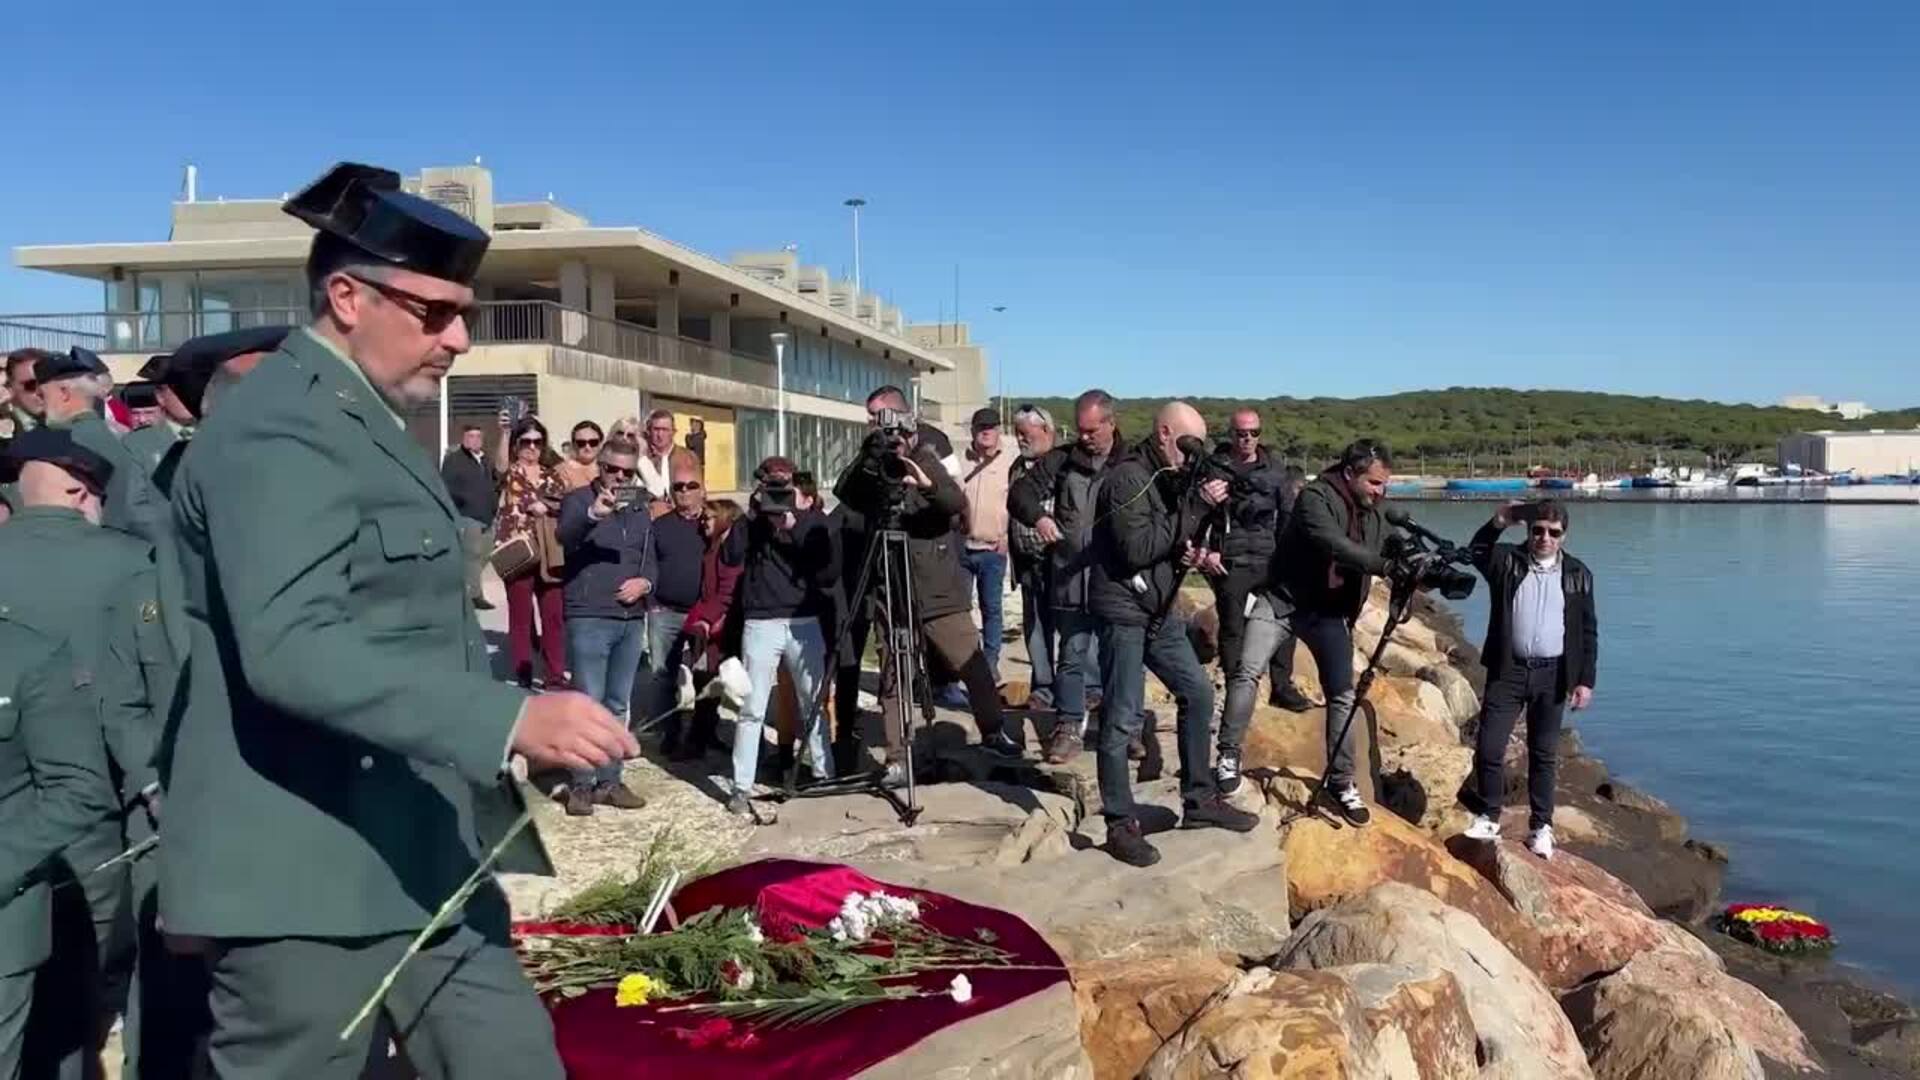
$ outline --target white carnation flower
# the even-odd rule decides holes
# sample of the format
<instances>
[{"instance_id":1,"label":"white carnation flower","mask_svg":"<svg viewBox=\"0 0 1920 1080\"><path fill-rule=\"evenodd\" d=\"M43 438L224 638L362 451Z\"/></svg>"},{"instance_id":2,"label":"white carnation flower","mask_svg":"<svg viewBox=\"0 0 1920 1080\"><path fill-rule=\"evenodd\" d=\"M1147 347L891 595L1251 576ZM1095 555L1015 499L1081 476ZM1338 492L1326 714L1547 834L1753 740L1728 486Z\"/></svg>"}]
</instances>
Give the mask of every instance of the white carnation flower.
<instances>
[{"instance_id":1,"label":"white carnation flower","mask_svg":"<svg viewBox=\"0 0 1920 1080\"><path fill-rule=\"evenodd\" d=\"M949 985L947 992L955 1003L964 1004L971 1000L974 992L970 981L965 974L959 974L954 976Z\"/></svg>"}]
</instances>

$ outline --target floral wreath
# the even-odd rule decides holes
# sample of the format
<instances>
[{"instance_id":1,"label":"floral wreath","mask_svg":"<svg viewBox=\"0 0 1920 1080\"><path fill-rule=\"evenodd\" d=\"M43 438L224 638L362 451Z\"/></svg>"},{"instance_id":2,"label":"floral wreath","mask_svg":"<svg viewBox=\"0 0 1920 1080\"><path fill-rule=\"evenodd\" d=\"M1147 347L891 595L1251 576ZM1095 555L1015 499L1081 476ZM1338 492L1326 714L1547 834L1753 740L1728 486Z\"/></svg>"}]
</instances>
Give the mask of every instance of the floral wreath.
<instances>
[{"instance_id":1,"label":"floral wreath","mask_svg":"<svg viewBox=\"0 0 1920 1080\"><path fill-rule=\"evenodd\" d=\"M1794 953L1830 949L1835 943L1829 927L1806 914L1774 905L1756 904L1732 904L1716 921L1716 928L1735 939L1774 953Z\"/></svg>"}]
</instances>

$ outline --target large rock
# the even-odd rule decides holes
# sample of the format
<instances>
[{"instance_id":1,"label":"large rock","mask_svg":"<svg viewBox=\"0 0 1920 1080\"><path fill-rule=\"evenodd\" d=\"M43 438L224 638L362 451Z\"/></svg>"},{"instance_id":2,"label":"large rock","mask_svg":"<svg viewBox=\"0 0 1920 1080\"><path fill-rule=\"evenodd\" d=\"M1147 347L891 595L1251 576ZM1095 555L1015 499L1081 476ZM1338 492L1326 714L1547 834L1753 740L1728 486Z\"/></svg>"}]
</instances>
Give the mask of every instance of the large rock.
<instances>
[{"instance_id":1,"label":"large rock","mask_svg":"<svg viewBox=\"0 0 1920 1080\"><path fill-rule=\"evenodd\" d=\"M1432 683L1416 678L1400 676L1388 676L1377 680L1369 695L1368 704L1374 711L1373 719L1382 750L1415 745L1458 745L1458 734L1442 691Z\"/></svg>"},{"instance_id":2,"label":"large rock","mask_svg":"<svg viewBox=\"0 0 1920 1080\"><path fill-rule=\"evenodd\" d=\"M1129 1080L1139 1074L1149 1058L1221 989L1240 975L1240 970L1215 957L1187 955L1138 960L1133 958L1098 961L1074 969L1080 1038L1087 1051L1096 1080Z\"/></svg>"},{"instance_id":3,"label":"large rock","mask_svg":"<svg viewBox=\"0 0 1920 1080\"><path fill-rule=\"evenodd\" d=\"M1475 918L1512 953L1532 968L1541 962L1538 936L1494 886L1417 827L1391 814L1375 814L1371 824L1363 828L1336 828L1317 816L1300 819L1288 827L1284 841L1289 906L1296 917L1363 895L1385 881L1414 887ZM1297 780L1269 780L1274 787L1299 786ZM1289 791L1281 795L1282 804L1299 799L1299 795Z\"/></svg>"},{"instance_id":4,"label":"large rock","mask_svg":"<svg viewBox=\"0 0 1920 1080\"><path fill-rule=\"evenodd\" d=\"M1439 663L1425 668L1419 674L1422 679L1434 685L1441 693L1447 707L1449 719L1457 734L1464 734L1476 724L1480 708L1480 700L1471 683L1453 663Z\"/></svg>"},{"instance_id":5,"label":"large rock","mask_svg":"<svg viewBox=\"0 0 1920 1080\"><path fill-rule=\"evenodd\" d=\"M744 854L776 854L801 858L872 865L901 863L923 868L1005 866L1058 857L1069 851L1068 835L1079 817L1071 798L1015 785L982 782L923 785L916 792L923 812L912 827L903 826L889 803L866 793L790 801L779 806L776 821L752 832Z\"/></svg>"},{"instance_id":6,"label":"large rock","mask_svg":"<svg viewBox=\"0 0 1920 1080\"><path fill-rule=\"evenodd\" d=\"M1318 774L1326 765L1325 711L1320 706L1298 713L1261 704L1256 706L1243 742L1242 771L1269 770ZM1356 763L1356 782L1369 802L1378 798L1370 764L1375 757L1368 709L1356 710L1353 728Z\"/></svg>"},{"instance_id":7,"label":"large rock","mask_svg":"<svg viewBox=\"0 0 1920 1080\"><path fill-rule=\"evenodd\" d=\"M1451 972L1459 982L1479 1038L1486 1080L1543 1080L1592 1077L1574 1030L1552 995L1536 975L1471 916L1440 901L1428 892L1390 881L1335 906L1314 913L1301 922L1280 961L1283 968L1321 970L1359 963L1408 964Z\"/></svg>"},{"instance_id":8,"label":"large rock","mask_svg":"<svg viewBox=\"0 0 1920 1080\"><path fill-rule=\"evenodd\" d=\"M1677 844L1687 840L1688 824L1685 819L1671 809L1664 801L1621 782L1611 780L1598 786L1595 795L1614 805L1641 814L1649 821L1662 840Z\"/></svg>"},{"instance_id":9,"label":"large rock","mask_svg":"<svg viewBox=\"0 0 1920 1080\"><path fill-rule=\"evenodd\" d=\"M1683 1077L1692 1080L1755 1080L1764 1075L1759 1057L1797 1073L1823 1073L1803 1033L1781 1007L1752 986L1677 950L1655 949L1637 957L1618 972L1569 994L1564 1003L1600 1078Z\"/></svg>"},{"instance_id":10,"label":"large rock","mask_svg":"<svg viewBox=\"0 0 1920 1080\"><path fill-rule=\"evenodd\" d=\"M1287 1078L1337 1080L1471 1080L1478 1076L1473 1031L1459 987L1452 977L1435 969L1370 965L1330 970L1275 972L1259 967L1239 977L1153 1055L1139 1075L1147 1080L1197 1080L1215 1077L1255 1080Z\"/></svg>"},{"instance_id":11,"label":"large rock","mask_svg":"<svg viewBox=\"0 0 1920 1080\"><path fill-rule=\"evenodd\" d=\"M1550 985L1562 989L1572 988L1594 975L1619 970L1637 955L1659 944L1664 937L1650 910L1630 889L1597 867L1573 854L1561 852L1548 862L1512 841L1481 842L1460 835L1448 841L1448 849L1490 881L1538 933L1542 976Z\"/></svg>"},{"instance_id":12,"label":"large rock","mask_svg":"<svg viewBox=\"0 0 1920 1080\"><path fill-rule=\"evenodd\" d=\"M856 1074L859 1080L1094 1080L1095 1070L1077 1034L1074 991L1066 984L1058 984L1011 1004L938 1031L891 1058Z\"/></svg>"}]
</instances>

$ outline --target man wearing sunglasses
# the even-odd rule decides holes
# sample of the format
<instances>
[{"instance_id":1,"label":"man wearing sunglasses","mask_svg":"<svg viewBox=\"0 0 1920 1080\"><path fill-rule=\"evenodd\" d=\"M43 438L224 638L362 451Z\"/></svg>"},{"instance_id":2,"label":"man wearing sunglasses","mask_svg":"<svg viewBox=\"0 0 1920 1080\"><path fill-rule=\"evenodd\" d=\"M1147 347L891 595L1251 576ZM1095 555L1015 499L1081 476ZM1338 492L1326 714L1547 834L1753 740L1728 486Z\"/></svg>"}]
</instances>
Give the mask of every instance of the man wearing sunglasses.
<instances>
[{"instance_id":1,"label":"man wearing sunglasses","mask_svg":"<svg viewBox=\"0 0 1920 1080\"><path fill-rule=\"evenodd\" d=\"M1479 807L1466 835L1476 840L1497 840L1504 789L1504 762L1509 739L1522 711L1527 715L1529 814L1528 846L1540 858L1551 859L1554 848L1552 822L1558 739L1565 705L1583 710L1592 700L1598 649L1593 580L1588 566L1562 549L1570 522L1567 507L1554 500L1506 503L1471 539L1476 564L1489 585L1489 626L1482 653L1487 678L1475 754L1474 775ZM1517 522L1529 530L1525 546L1499 543L1500 534Z\"/></svg>"},{"instance_id":2,"label":"man wearing sunglasses","mask_svg":"<svg viewBox=\"0 0 1920 1080\"><path fill-rule=\"evenodd\" d=\"M5 371L5 388L7 392L7 416L13 423L12 437L17 437L39 426L44 422L45 402L36 374L36 364L42 357L50 355L41 349L24 348L7 353Z\"/></svg>"},{"instance_id":3,"label":"man wearing sunglasses","mask_svg":"<svg viewBox=\"0 0 1920 1080\"><path fill-rule=\"evenodd\" d=\"M342 1034L343 1021L400 965L378 1009L424 1076L560 1079L551 1021L516 960L508 938L506 898L488 877L441 932L409 956L408 945L467 880L518 808L518 789L502 781L515 754L539 768L595 769L639 752L631 735L595 700L567 690L533 696L493 676L483 635L466 596L457 511L432 459L407 432L405 416L435 401L450 367L470 346L466 317L489 234L452 211L404 191L397 172L341 163L282 207L316 230L305 265L313 320L229 392L182 460L171 491L192 663L160 755L166 831L158 850L161 918L169 933L210 939L211 1073L227 1078L342 1080L359 1076L380 1018Z\"/></svg>"}]
</instances>

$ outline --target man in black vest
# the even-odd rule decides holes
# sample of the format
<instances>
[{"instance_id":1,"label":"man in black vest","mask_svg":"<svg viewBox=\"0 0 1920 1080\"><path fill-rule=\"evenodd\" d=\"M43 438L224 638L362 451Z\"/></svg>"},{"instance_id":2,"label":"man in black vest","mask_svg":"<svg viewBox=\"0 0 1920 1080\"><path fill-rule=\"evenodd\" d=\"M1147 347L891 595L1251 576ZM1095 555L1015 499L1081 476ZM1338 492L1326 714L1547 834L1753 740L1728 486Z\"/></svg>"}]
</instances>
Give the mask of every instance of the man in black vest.
<instances>
[{"instance_id":1,"label":"man in black vest","mask_svg":"<svg viewBox=\"0 0 1920 1080\"><path fill-rule=\"evenodd\" d=\"M1558 740L1564 705L1584 709L1592 699L1598 648L1592 574L1583 562L1562 550L1570 518L1564 505L1550 499L1536 503L1511 503L1502 507L1471 539L1477 567L1489 583L1489 624L1482 657L1487 677L1475 757L1474 776L1480 807L1466 835L1481 840L1497 839L1504 784L1503 766L1507 744L1521 712L1527 713L1530 816L1528 846L1538 856L1551 859L1553 849L1552 819ZM1501 533L1515 522L1526 522L1529 533L1526 546L1498 543Z\"/></svg>"},{"instance_id":2,"label":"man in black vest","mask_svg":"<svg viewBox=\"0 0 1920 1080\"><path fill-rule=\"evenodd\" d=\"M460 517L459 530L465 562L465 582L471 603L477 610L490 610L493 606L483 595L482 574L493 545L492 524L498 508L499 474L485 450L485 435L480 425L468 424L462 428L460 448L447 452L441 464L441 476Z\"/></svg>"}]
</instances>

